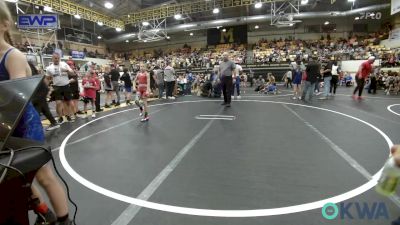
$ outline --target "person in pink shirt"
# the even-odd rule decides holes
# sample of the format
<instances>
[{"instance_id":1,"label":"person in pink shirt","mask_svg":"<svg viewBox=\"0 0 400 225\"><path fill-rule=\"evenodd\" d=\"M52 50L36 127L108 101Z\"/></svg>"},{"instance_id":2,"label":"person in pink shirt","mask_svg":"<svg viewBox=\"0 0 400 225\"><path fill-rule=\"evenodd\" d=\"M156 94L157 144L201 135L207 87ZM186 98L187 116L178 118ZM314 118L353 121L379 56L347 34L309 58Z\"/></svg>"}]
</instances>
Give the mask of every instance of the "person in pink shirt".
<instances>
[{"instance_id":1,"label":"person in pink shirt","mask_svg":"<svg viewBox=\"0 0 400 225\"><path fill-rule=\"evenodd\" d=\"M353 99L357 99L361 100L362 98L362 92L364 88L365 82L365 81L371 73L373 70L373 63L375 62L375 58L374 56L370 56L367 61L363 62L360 66L358 71L355 76L355 77L357 84L357 85L353 92ZM357 98L356 94L358 90L358 96Z\"/></svg>"},{"instance_id":2,"label":"person in pink shirt","mask_svg":"<svg viewBox=\"0 0 400 225\"><path fill-rule=\"evenodd\" d=\"M95 107L96 93L96 89L97 91L99 85L98 80L95 76L95 72L93 71L89 71L83 79L82 81L82 85L84 89L83 91L84 105L84 112L87 117L87 105L90 101L91 105L92 113L92 118L94 118L96 117L95 112Z\"/></svg>"}]
</instances>

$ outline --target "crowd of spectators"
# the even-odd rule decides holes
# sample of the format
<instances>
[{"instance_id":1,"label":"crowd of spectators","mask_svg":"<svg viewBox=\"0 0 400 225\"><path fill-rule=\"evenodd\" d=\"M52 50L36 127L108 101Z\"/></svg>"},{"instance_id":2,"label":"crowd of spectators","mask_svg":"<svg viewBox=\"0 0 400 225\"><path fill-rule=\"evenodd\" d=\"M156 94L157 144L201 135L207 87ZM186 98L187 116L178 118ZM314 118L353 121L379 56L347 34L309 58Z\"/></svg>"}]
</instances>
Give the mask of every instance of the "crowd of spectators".
<instances>
[{"instance_id":1,"label":"crowd of spectators","mask_svg":"<svg viewBox=\"0 0 400 225\"><path fill-rule=\"evenodd\" d=\"M253 47L253 62L259 64L266 64L296 61L307 61L313 56L317 56L322 60L328 59L343 60L366 60L371 54L380 59L388 65L393 66L398 64L400 55L398 50L392 50L381 45L380 44L381 36L378 34L372 34L372 35L361 37L355 35L347 39L342 38L332 39L329 35L325 38L321 37L321 40L279 39L270 40L262 39Z\"/></svg>"},{"instance_id":2,"label":"crowd of spectators","mask_svg":"<svg viewBox=\"0 0 400 225\"><path fill-rule=\"evenodd\" d=\"M172 66L177 69L196 68L213 68L220 61L222 57L222 53L228 52L230 58L236 62L240 64L246 63L247 52L245 45L228 44L224 44L215 46L209 46L205 48L200 49L192 48L186 44L181 48L165 52L161 50L162 49L153 51L153 53L146 53L141 56L135 55L132 53L121 53L115 55L115 59L122 61L126 60L130 61L132 65L137 65L141 63L144 63L152 65L157 65L161 67L165 66L165 62L171 62Z\"/></svg>"}]
</instances>

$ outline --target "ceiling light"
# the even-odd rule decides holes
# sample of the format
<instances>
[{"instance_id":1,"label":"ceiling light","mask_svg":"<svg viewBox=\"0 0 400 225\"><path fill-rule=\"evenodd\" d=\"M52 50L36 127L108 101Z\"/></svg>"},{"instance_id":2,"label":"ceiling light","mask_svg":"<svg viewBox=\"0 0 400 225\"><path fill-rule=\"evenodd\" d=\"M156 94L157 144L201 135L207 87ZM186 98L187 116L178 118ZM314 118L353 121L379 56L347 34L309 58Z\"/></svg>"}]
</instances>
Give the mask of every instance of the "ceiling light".
<instances>
[{"instance_id":1,"label":"ceiling light","mask_svg":"<svg viewBox=\"0 0 400 225\"><path fill-rule=\"evenodd\" d=\"M221 31L226 32L226 29L225 28Z\"/></svg>"},{"instance_id":2,"label":"ceiling light","mask_svg":"<svg viewBox=\"0 0 400 225\"><path fill-rule=\"evenodd\" d=\"M193 36L195 34L191 33L190 32L190 36Z\"/></svg>"},{"instance_id":3,"label":"ceiling light","mask_svg":"<svg viewBox=\"0 0 400 225\"><path fill-rule=\"evenodd\" d=\"M44 6L43 10L47 12L53 12L52 8L48 6Z\"/></svg>"},{"instance_id":4,"label":"ceiling light","mask_svg":"<svg viewBox=\"0 0 400 225\"><path fill-rule=\"evenodd\" d=\"M214 8L213 11L214 14L217 14L221 11L217 8Z\"/></svg>"},{"instance_id":5,"label":"ceiling light","mask_svg":"<svg viewBox=\"0 0 400 225\"><path fill-rule=\"evenodd\" d=\"M147 42L147 40L144 40L144 42Z\"/></svg>"},{"instance_id":6,"label":"ceiling light","mask_svg":"<svg viewBox=\"0 0 400 225\"><path fill-rule=\"evenodd\" d=\"M130 18L130 15L126 16L129 18Z\"/></svg>"},{"instance_id":7,"label":"ceiling light","mask_svg":"<svg viewBox=\"0 0 400 225\"><path fill-rule=\"evenodd\" d=\"M255 4L255 8L258 9L262 7L262 3L260 2L259 2Z\"/></svg>"},{"instance_id":8,"label":"ceiling light","mask_svg":"<svg viewBox=\"0 0 400 225\"><path fill-rule=\"evenodd\" d=\"M182 18L182 15L181 14L177 14L173 17L177 20L178 20Z\"/></svg>"},{"instance_id":9,"label":"ceiling light","mask_svg":"<svg viewBox=\"0 0 400 225\"><path fill-rule=\"evenodd\" d=\"M7 2L16 3L19 1L17 0L6 0Z\"/></svg>"},{"instance_id":10,"label":"ceiling light","mask_svg":"<svg viewBox=\"0 0 400 225\"><path fill-rule=\"evenodd\" d=\"M73 16L77 19L81 19L81 16L78 14L77 14Z\"/></svg>"},{"instance_id":11,"label":"ceiling light","mask_svg":"<svg viewBox=\"0 0 400 225\"><path fill-rule=\"evenodd\" d=\"M355 20L359 20L361 18L359 17L355 17Z\"/></svg>"},{"instance_id":12,"label":"ceiling light","mask_svg":"<svg viewBox=\"0 0 400 225\"><path fill-rule=\"evenodd\" d=\"M166 39L170 39L170 36L167 36Z\"/></svg>"},{"instance_id":13,"label":"ceiling light","mask_svg":"<svg viewBox=\"0 0 400 225\"><path fill-rule=\"evenodd\" d=\"M105 8L110 9L114 7L114 5L113 4L109 2L105 2L104 5Z\"/></svg>"},{"instance_id":14,"label":"ceiling light","mask_svg":"<svg viewBox=\"0 0 400 225\"><path fill-rule=\"evenodd\" d=\"M301 0L301 5L305 5L308 4L308 0Z\"/></svg>"},{"instance_id":15,"label":"ceiling light","mask_svg":"<svg viewBox=\"0 0 400 225\"><path fill-rule=\"evenodd\" d=\"M129 43L129 40L124 41L127 43Z\"/></svg>"},{"instance_id":16,"label":"ceiling light","mask_svg":"<svg viewBox=\"0 0 400 225\"><path fill-rule=\"evenodd\" d=\"M325 25L329 25L330 23L331 22L327 21L323 24Z\"/></svg>"},{"instance_id":17,"label":"ceiling light","mask_svg":"<svg viewBox=\"0 0 400 225\"><path fill-rule=\"evenodd\" d=\"M117 32L123 31L122 30L122 29L118 27L119 28L115 28Z\"/></svg>"},{"instance_id":18,"label":"ceiling light","mask_svg":"<svg viewBox=\"0 0 400 225\"><path fill-rule=\"evenodd\" d=\"M100 36L96 37L99 39L102 39L102 37Z\"/></svg>"},{"instance_id":19,"label":"ceiling light","mask_svg":"<svg viewBox=\"0 0 400 225\"><path fill-rule=\"evenodd\" d=\"M96 23L100 26L103 26L103 22L98 22Z\"/></svg>"},{"instance_id":20,"label":"ceiling light","mask_svg":"<svg viewBox=\"0 0 400 225\"><path fill-rule=\"evenodd\" d=\"M348 2L355 2L357 0L348 0Z\"/></svg>"},{"instance_id":21,"label":"ceiling light","mask_svg":"<svg viewBox=\"0 0 400 225\"><path fill-rule=\"evenodd\" d=\"M144 26L149 26L151 24L149 22L145 21L143 21L142 24Z\"/></svg>"},{"instance_id":22,"label":"ceiling light","mask_svg":"<svg viewBox=\"0 0 400 225\"><path fill-rule=\"evenodd\" d=\"M258 29L259 29L259 26L257 25L253 28Z\"/></svg>"},{"instance_id":23,"label":"ceiling light","mask_svg":"<svg viewBox=\"0 0 400 225\"><path fill-rule=\"evenodd\" d=\"M160 31L160 29L154 29L155 34L156 33Z\"/></svg>"},{"instance_id":24,"label":"ceiling light","mask_svg":"<svg viewBox=\"0 0 400 225\"><path fill-rule=\"evenodd\" d=\"M215 27L218 29L219 29L222 27L220 26Z\"/></svg>"},{"instance_id":25,"label":"ceiling light","mask_svg":"<svg viewBox=\"0 0 400 225\"><path fill-rule=\"evenodd\" d=\"M294 26L294 24L292 23L290 24L288 25L290 26Z\"/></svg>"}]
</instances>

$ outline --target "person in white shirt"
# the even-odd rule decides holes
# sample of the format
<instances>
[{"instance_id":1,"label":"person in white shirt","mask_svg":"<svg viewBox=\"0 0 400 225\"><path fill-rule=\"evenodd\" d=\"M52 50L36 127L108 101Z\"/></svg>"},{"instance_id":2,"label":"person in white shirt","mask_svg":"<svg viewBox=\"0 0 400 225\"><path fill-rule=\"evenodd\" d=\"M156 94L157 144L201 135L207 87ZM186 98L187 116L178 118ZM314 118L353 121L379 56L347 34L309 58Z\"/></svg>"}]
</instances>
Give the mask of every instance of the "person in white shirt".
<instances>
[{"instance_id":1,"label":"person in white shirt","mask_svg":"<svg viewBox=\"0 0 400 225\"><path fill-rule=\"evenodd\" d=\"M164 78L166 85L166 98L169 99L175 99L174 95L173 97L173 92L174 90L176 77L174 68L172 67L170 62L167 62L167 65L164 70Z\"/></svg>"},{"instance_id":2,"label":"person in white shirt","mask_svg":"<svg viewBox=\"0 0 400 225\"><path fill-rule=\"evenodd\" d=\"M286 72L283 78L283 79L285 82L286 89L287 87L288 89L290 84L290 88L293 88L292 83L292 71L290 70Z\"/></svg>"},{"instance_id":3,"label":"person in white shirt","mask_svg":"<svg viewBox=\"0 0 400 225\"><path fill-rule=\"evenodd\" d=\"M57 53L53 53L52 59L53 63L46 68L46 75L48 79L52 80L53 84L53 90L52 94L56 102L56 110L59 117L58 123L63 123L63 116L66 116L66 118L70 123L72 120L73 110L72 97L72 93L69 86L70 82L73 82L73 79L69 80L68 75L72 76L76 76L76 75L67 63L60 61L60 55Z\"/></svg>"},{"instance_id":4,"label":"person in white shirt","mask_svg":"<svg viewBox=\"0 0 400 225\"><path fill-rule=\"evenodd\" d=\"M241 66L240 66L238 62L235 62L235 69L236 79L233 80L232 94L231 98L234 98L235 89L236 87L237 97L239 99L241 98L240 93L240 81L241 83L240 75L241 75L243 70Z\"/></svg>"}]
</instances>

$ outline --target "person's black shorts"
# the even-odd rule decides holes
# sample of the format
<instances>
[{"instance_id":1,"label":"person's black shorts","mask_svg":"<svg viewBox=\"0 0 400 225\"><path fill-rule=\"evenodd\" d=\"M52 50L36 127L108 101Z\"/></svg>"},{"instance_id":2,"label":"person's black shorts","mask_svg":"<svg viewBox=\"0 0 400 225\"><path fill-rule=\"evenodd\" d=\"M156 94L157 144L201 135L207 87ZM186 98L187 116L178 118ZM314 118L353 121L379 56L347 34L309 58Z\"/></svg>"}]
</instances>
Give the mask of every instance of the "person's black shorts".
<instances>
[{"instance_id":1,"label":"person's black shorts","mask_svg":"<svg viewBox=\"0 0 400 225\"><path fill-rule=\"evenodd\" d=\"M65 85L67 86L53 86L54 90L52 94L53 94L55 100L63 100L68 101L72 99L72 93L70 89L69 85Z\"/></svg>"},{"instance_id":2,"label":"person's black shorts","mask_svg":"<svg viewBox=\"0 0 400 225\"><path fill-rule=\"evenodd\" d=\"M75 100L79 100L80 99L80 95L79 91L76 91L72 92L72 99Z\"/></svg>"},{"instance_id":3,"label":"person's black shorts","mask_svg":"<svg viewBox=\"0 0 400 225\"><path fill-rule=\"evenodd\" d=\"M87 97L83 97L83 102L86 103L92 102L95 101L91 98Z\"/></svg>"}]
</instances>

